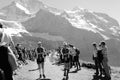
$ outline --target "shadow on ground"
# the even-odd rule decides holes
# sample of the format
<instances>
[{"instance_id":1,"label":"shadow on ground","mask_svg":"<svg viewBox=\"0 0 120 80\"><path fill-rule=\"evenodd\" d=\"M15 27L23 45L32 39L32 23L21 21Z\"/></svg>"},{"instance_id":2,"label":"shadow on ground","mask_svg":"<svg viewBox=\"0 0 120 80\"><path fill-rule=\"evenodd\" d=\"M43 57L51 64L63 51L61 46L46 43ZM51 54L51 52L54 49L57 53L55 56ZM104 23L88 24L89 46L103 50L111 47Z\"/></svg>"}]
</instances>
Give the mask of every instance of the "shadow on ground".
<instances>
[{"instance_id":1,"label":"shadow on ground","mask_svg":"<svg viewBox=\"0 0 120 80\"><path fill-rule=\"evenodd\" d=\"M91 80L110 80L105 77L93 75L93 79Z\"/></svg>"},{"instance_id":2,"label":"shadow on ground","mask_svg":"<svg viewBox=\"0 0 120 80\"><path fill-rule=\"evenodd\" d=\"M48 78L43 79L38 78L38 79L35 80L52 80Z\"/></svg>"},{"instance_id":3,"label":"shadow on ground","mask_svg":"<svg viewBox=\"0 0 120 80\"><path fill-rule=\"evenodd\" d=\"M40 70L38 68L36 69L29 70L29 71L33 71Z\"/></svg>"},{"instance_id":4,"label":"shadow on ground","mask_svg":"<svg viewBox=\"0 0 120 80\"><path fill-rule=\"evenodd\" d=\"M76 73L82 69L77 69L73 71L68 72L71 73Z\"/></svg>"}]
</instances>

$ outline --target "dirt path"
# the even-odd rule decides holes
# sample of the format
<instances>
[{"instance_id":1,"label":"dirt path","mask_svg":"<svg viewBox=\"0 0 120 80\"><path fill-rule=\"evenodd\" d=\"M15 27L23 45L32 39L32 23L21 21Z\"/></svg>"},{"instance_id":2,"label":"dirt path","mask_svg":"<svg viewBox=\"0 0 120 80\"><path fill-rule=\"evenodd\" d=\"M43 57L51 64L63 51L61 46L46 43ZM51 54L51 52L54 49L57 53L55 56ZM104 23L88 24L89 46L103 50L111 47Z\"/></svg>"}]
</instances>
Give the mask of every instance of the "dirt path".
<instances>
[{"instance_id":1,"label":"dirt path","mask_svg":"<svg viewBox=\"0 0 120 80\"><path fill-rule=\"evenodd\" d=\"M37 80L39 77L39 71L36 69L38 68L36 63L34 62L28 61L29 64L25 66L24 66L18 71L18 75L14 76L14 79L17 80ZM63 70L62 72L63 67L61 66L52 65L51 61L50 63L48 56L46 59L45 66L45 71L47 79L43 79L46 80L62 80L63 76ZM83 68L81 70L76 73L70 73L69 76L69 80L94 80L93 78L94 70ZM120 77L116 74L117 75L113 74L112 73L113 77L112 75L112 80L120 80Z\"/></svg>"}]
</instances>

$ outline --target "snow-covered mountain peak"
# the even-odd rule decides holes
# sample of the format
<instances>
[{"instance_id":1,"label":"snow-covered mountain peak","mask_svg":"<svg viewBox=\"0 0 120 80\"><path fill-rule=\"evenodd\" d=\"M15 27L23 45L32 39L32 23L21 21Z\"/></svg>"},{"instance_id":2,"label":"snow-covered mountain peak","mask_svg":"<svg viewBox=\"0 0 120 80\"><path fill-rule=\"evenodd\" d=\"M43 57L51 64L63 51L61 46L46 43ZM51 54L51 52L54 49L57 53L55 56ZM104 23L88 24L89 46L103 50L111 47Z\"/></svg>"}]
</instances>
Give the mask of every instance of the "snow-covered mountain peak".
<instances>
[{"instance_id":1,"label":"snow-covered mountain peak","mask_svg":"<svg viewBox=\"0 0 120 80\"><path fill-rule=\"evenodd\" d=\"M120 36L120 28L119 24L116 20L104 13L100 13L91 11L83 8L77 7L76 6L73 10L65 11L62 13L61 12L61 16L66 18L73 26L74 27L79 28L77 29L82 29L94 32L95 33L97 33L101 35L104 39L108 39L113 38Z\"/></svg>"},{"instance_id":2,"label":"snow-covered mountain peak","mask_svg":"<svg viewBox=\"0 0 120 80\"><path fill-rule=\"evenodd\" d=\"M74 11L81 11L88 12L88 9L82 8L78 6L76 7L75 7L71 10Z\"/></svg>"},{"instance_id":3,"label":"snow-covered mountain peak","mask_svg":"<svg viewBox=\"0 0 120 80\"><path fill-rule=\"evenodd\" d=\"M81 13L93 13L93 11L89 10L88 9L77 6L78 7L75 7L70 11L78 13L80 12Z\"/></svg>"},{"instance_id":4,"label":"snow-covered mountain peak","mask_svg":"<svg viewBox=\"0 0 120 80\"><path fill-rule=\"evenodd\" d=\"M31 12L26 8L21 5L22 4L16 3L16 6L20 9L24 11L25 11L26 14L31 14L33 13L29 13Z\"/></svg>"},{"instance_id":5,"label":"snow-covered mountain peak","mask_svg":"<svg viewBox=\"0 0 120 80\"><path fill-rule=\"evenodd\" d=\"M5 16L8 20L19 20L19 19L23 21L23 20L27 19L31 19L31 15L33 14L36 15L41 12L41 10L48 12L48 14L51 13L54 15L58 15L56 16L60 17L64 18L63 17L71 24L72 24L72 26L78 29L83 29L89 31L93 31L91 32L97 33L103 36L103 35L110 38L111 36L116 38L117 37L120 35L120 28L119 24L116 20L104 13L94 12L84 8L78 7L76 7L71 10L60 10L56 8L50 7L41 2L42 1L36 0L16 0L15 2L11 3L12 4L6 7L1 10L0 11L1 14Z\"/></svg>"},{"instance_id":6,"label":"snow-covered mountain peak","mask_svg":"<svg viewBox=\"0 0 120 80\"><path fill-rule=\"evenodd\" d=\"M40 9L45 7L45 6L41 1L37 0L17 0L16 3L19 4L25 8L29 10L30 13L34 14L40 10Z\"/></svg>"},{"instance_id":7,"label":"snow-covered mountain peak","mask_svg":"<svg viewBox=\"0 0 120 80\"><path fill-rule=\"evenodd\" d=\"M88 54L93 52L91 48L91 43L95 41L96 42L98 43L103 40L107 40L106 42L110 51L109 50L111 57L110 55L111 61L109 61L113 64L118 65L118 64L120 60L119 58L120 54L120 29L119 23L115 19L104 13L98 12L94 12L86 9L82 9L78 7L68 11L69 10L60 10L56 8L50 7L40 2L38 1L40 0L16 0L16 1L5 7L0 10L0 16L1 20L0 22L4 23L4 25L11 27L16 26L14 27L15 29L14 30L8 29L12 31L10 32L8 33L11 34L16 35L17 33L15 31L27 33L27 31L33 36L24 35L23 33L23 40L18 40L17 38L16 42L20 41L21 42L25 43L28 42L33 43L34 41L36 45L36 41L41 40L46 44L47 43L46 48L48 45L48 47L56 48L59 42L53 42L56 41L64 41L64 40L75 45L76 47L80 48L82 57L83 56L85 56L85 59L90 60L91 54ZM15 23L10 23L5 21L13 21L18 22L18 25L15 25ZM28 12L24 12L27 10L28 10ZM31 13L32 14L27 14L27 13ZM29 43L26 44L29 46ZM12 32L13 30L13 33L10 33ZM24 27L26 28L21 28ZM17 2L17 6L16 4ZM16 29L17 27L17 31ZM52 44L51 42L52 40Z\"/></svg>"}]
</instances>

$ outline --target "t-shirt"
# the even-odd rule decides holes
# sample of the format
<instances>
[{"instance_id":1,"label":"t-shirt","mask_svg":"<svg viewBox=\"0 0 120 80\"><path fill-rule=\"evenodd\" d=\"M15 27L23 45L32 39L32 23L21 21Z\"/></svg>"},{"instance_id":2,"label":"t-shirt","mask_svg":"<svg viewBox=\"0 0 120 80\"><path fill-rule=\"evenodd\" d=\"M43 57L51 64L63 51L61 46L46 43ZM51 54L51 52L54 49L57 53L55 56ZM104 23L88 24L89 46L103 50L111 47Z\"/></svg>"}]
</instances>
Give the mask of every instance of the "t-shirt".
<instances>
[{"instance_id":1,"label":"t-shirt","mask_svg":"<svg viewBox=\"0 0 120 80\"><path fill-rule=\"evenodd\" d=\"M70 52L71 55L75 56L76 54L76 53L74 48L69 48Z\"/></svg>"},{"instance_id":2,"label":"t-shirt","mask_svg":"<svg viewBox=\"0 0 120 80\"><path fill-rule=\"evenodd\" d=\"M103 55L107 55L107 48L106 45L103 49L102 47L102 53Z\"/></svg>"},{"instance_id":3,"label":"t-shirt","mask_svg":"<svg viewBox=\"0 0 120 80\"><path fill-rule=\"evenodd\" d=\"M95 49L94 47L93 56L96 57L97 57L97 48Z\"/></svg>"},{"instance_id":4,"label":"t-shirt","mask_svg":"<svg viewBox=\"0 0 120 80\"><path fill-rule=\"evenodd\" d=\"M44 53L44 48L42 47L38 47L37 50L38 55L37 62L43 62L44 60L45 53L44 55L43 51Z\"/></svg>"},{"instance_id":5,"label":"t-shirt","mask_svg":"<svg viewBox=\"0 0 120 80\"><path fill-rule=\"evenodd\" d=\"M38 53L40 53L44 52L44 48L42 47L38 47L37 50Z\"/></svg>"},{"instance_id":6,"label":"t-shirt","mask_svg":"<svg viewBox=\"0 0 120 80\"><path fill-rule=\"evenodd\" d=\"M69 53L69 49L65 48L63 48L62 51L63 54Z\"/></svg>"},{"instance_id":7,"label":"t-shirt","mask_svg":"<svg viewBox=\"0 0 120 80\"><path fill-rule=\"evenodd\" d=\"M64 54L64 60L65 62L69 62L70 61L70 57L69 54Z\"/></svg>"}]
</instances>

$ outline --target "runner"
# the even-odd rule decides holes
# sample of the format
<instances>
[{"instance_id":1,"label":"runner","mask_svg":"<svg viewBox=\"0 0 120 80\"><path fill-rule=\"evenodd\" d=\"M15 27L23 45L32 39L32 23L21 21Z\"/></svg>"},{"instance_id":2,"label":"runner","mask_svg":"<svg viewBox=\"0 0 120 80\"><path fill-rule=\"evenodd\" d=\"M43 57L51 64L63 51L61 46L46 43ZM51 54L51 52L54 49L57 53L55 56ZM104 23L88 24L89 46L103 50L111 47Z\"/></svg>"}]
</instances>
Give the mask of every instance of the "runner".
<instances>
[{"instance_id":1,"label":"runner","mask_svg":"<svg viewBox=\"0 0 120 80\"><path fill-rule=\"evenodd\" d=\"M68 75L70 67L70 60L69 49L66 47L69 45L65 44L64 45L64 46L61 52L62 52L63 55L62 56L64 60L64 76L63 80L68 80Z\"/></svg>"},{"instance_id":2,"label":"runner","mask_svg":"<svg viewBox=\"0 0 120 80\"><path fill-rule=\"evenodd\" d=\"M38 42L37 53L37 62L40 74L40 78L42 78L43 75L43 78L47 78L46 77L44 73L44 65L45 53L45 49L43 47L41 42Z\"/></svg>"}]
</instances>

